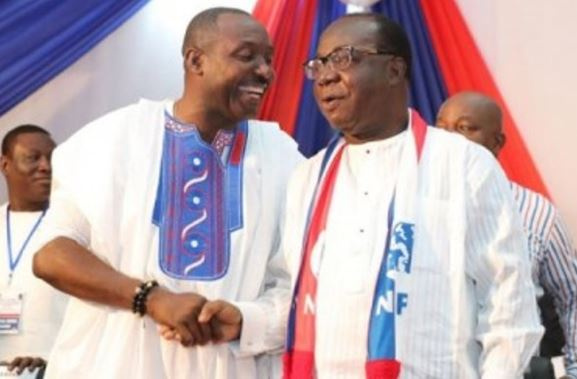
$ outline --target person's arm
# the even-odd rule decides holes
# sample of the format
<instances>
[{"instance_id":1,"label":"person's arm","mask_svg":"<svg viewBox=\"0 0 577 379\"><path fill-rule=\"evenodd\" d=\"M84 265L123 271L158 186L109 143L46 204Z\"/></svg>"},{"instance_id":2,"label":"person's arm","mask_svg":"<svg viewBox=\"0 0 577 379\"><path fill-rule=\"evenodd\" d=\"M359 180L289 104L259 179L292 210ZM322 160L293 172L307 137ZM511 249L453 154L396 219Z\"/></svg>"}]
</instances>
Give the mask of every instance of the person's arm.
<instances>
[{"instance_id":1,"label":"person's arm","mask_svg":"<svg viewBox=\"0 0 577 379\"><path fill-rule=\"evenodd\" d=\"M280 262L270 262L267 275L264 293L253 301L228 302L223 300L212 300L205 303L198 318L199 322L205 324L211 324L212 343L235 342L231 347L237 356L251 356L266 352L278 351L284 344L286 318L290 301L290 292L288 275L285 269L278 266L285 264ZM164 338L180 340L180 336L172 330L163 329ZM272 261L281 259L279 253Z\"/></svg>"},{"instance_id":2,"label":"person's arm","mask_svg":"<svg viewBox=\"0 0 577 379\"><path fill-rule=\"evenodd\" d=\"M290 287L290 278L281 241L284 237L286 220L296 216L290 212L295 208L290 205L291 196L285 197L288 178L298 164L303 161L303 157L298 153L296 144L288 136L283 136L274 144L272 150L265 155L270 157L268 172L274 172L274 192L280 195L281 202L278 206L278 213L273 221L277 225L269 231L275 235L273 246L271 247L262 286L263 291L257 298L251 301L237 301L230 303L219 300L213 302L209 301L203 309L200 318L203 322L215 315L214 319L218 325L226 329L213 331L218 335L225 336L219 341L234 341L230 346L236 356L248 356L268 352L279 352L284 345L286 334L286 326L291 298Z\"/></svg>"},{"instance_id":3,"label":"person's arm","mask_svg":"<svg viewBox=\"0 0 577 379\"><path fill-rule=\"evenodd\" d=\"M219 342L234 341L230 346L234 354L240 357L278 351L284 346L287 319L291 296L290 291L290 278L280 241L283 228L279 224L275 231L276 241L271 250L262 285L263 291L256 299L249 301L235 301L230 303L220 300L207 302L202 311L199 320L204 321L213 318L213 326L225 327L227 329L213 331L214 335L221 336ZM283 212L277 216L280 221L285 217Z\"/></svg>"},{"instance_id":4,"label":"person's arm","mask_svg":"<svg viewBox=\"0 0 577 379\"><path fill-rule=\"evenodd\" d=\"M139 280L127 276L117 271L72 239L64 237L59 237L45 244L34 256L33 265L34 274L58 289L73 296L105 305L126 309L131 309L135 289L140 284Z\"/></svg>"},{"instance_id":5,"label":"person's arm","mask_svg":"<svg viewBox=\"0 0 577 379\"><path fill-rule=\"evenodd\" d=\"M229 302L221 299L208 301L204 304L198 317L198 323L210 325L211 342L216 343L235 342L231 347L237 356L251 356L266 352L278 351L282 347L284 342L286 321L290 299L289 279L281 255L277 254L269 266L264 293L253 301ZM163 324L160 331L164 339L181 341L182 337L178 331Z\"/></svg>"},{"instance_id":6,"label":"person's arm","mask_svg":"<svg viewBox=\"0 0 577 379\"><path fill-rule=\"evenodd\" d=\"M135 291L142 281L128 276L116 270L75 241L65 237L58 237L48 243L35 254L33 266L35 275L62 291L76 297L101 304L131 311ZM177 331L181 337L181 343L186 346L206 343L210 337L209 326L197 323L197 317L206 300L202 296L192 293L174 294L162 288L154 288L148 297L146 304L147 314L157 323L169 326Z\"/></svg>"},{"instance_id":7,"label":"person's arm","mask_svg":"<svg viewBox=\"0 0 577 379\"><path fill-rule=\"evenodd\" d=\"M554 221L550 233L546 238L546 248L540 269L540 281L546 291L553 296L556 310L565 336L566 344L564 351L567 377L577 379L577 254L567 230L556 209L554 209Z\"/></svg>"},{"instance_id":8,"label":"person's arm","mask_svg":"<svg viewBox=\"0 0 577 379\"><path fill-rule=\"evenodd\" d=\"M233 346L233 351L240 356L256 355L264 352L279 351L284 346L285 331L290 301L290 282L283 255L280 251L276 252L268 264L265 278L263 294L253 301L234 302L234 306L238 308L242 315L238 345Z\"/></svg>"},{"instance_id":9,"label":"person's arm","mask_svg":"<svg viewBox=\"0 0 577 379\"><path fill-rule=\"evenodd\" d=\"M479 372L482 379L502 378L506 379L521 378L525 369L541 338L543 329L540 325L534 289L530 274L530 263L527 251L526 237L523 232L520 217L515 207L508 181L497 163L487 151L477 153L469 164L467 175L469 198L467 209L467 233L466 237L467 261L467 272L474 284L478 310L478 321L475 339L483 346L479 362Z\"/></svg>"}]
</instances>

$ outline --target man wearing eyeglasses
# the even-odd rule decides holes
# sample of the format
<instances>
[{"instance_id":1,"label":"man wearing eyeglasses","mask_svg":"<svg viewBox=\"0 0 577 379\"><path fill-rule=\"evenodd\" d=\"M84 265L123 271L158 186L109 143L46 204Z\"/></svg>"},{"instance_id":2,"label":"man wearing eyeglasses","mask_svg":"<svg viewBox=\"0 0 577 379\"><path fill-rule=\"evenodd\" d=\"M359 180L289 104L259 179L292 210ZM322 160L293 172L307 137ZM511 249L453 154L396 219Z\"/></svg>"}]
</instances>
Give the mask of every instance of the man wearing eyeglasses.
<instances>
[{"instance_id":1,"label":"man wearing eyeglasses","mask_svg":"<svg viewBox=\"0 0 577 379\"><path fill-rule=\"evenodd\" d=\"M352 14L335 21L322 33L316 56L304 64L306 76L314 82L314 95L322 112L339 134L324 150L297 168L289 184L282 248L293 276L293 300L289 320L284 366L284 378L466 378L520 378L541 334L522 229L505 176L494 158L482 148L448 132L428 127L418 114L408 108L408 85L411 62L410 44L402 27L378 14Z\"/></svg>"}]
</instances>

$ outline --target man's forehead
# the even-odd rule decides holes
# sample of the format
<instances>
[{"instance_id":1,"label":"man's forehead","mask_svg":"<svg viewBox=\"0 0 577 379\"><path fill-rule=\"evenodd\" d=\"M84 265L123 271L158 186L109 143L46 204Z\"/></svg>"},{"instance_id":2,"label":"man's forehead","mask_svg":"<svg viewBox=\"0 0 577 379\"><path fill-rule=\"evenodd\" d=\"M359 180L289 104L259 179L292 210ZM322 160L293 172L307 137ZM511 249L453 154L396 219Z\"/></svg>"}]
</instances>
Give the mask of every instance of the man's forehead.
<instances>
[{"instance_id":1,"label":"man's forehead","mask_svg":"<svg viewBox=\"0 0 577 379\"><path fill-rule=\"evenodd\" d=\"M327 28L321 37L317 51L321 55L328 53L336 47L348 45L357 46L372 46L376 45L376 37L377 25L370 20L361 18L353 18L339 20Z\"/></svg>"},{"instance_id":2,"label":"man's forehead","mask_svg":"<svg viewBox=\"0 0 577 379\"><path fill-rule=\"evenodd\" d=\"M243 34L239 31L248 32L246 31L257 33L268 34L261 24L249 15L233 13L220 14L217 19L215 31L218 35L220 33L240 36Z\"/></svg>"},{"instance_id":3,"label":"man's forehead","mask_svg":"<svg viewBox=\"0 0 577 379\"><path fill-rule=\"evenodd\" d=\"M250 44L264 44L269 45L272 49L272 45L268 34L261 24L248 15L232 13L227 13L219 16L213 32L216 42L231 41L241 44L243 43Z\"/></svg>"},{"instance_id":4,"label":"man's forehead","mask_svg":"<svg viewBox=\"0 0 577 379\"><path fill-rule=\"evenodd\" d=\"M460 101L449 103L440 110L439 115L440 118L449 118L443 121L464 122L474 123L478 127L484 129L494 129L495 120L492 113L488 112L487 107L483 104L472 102Z\"/></svg>"},{"instance_id":5,"label":"man's forehead","mask_svg":"<svg viewBox=\"0 0 577 379\"><path fill-rule=\"evenodd\" d=\"M20 134L15 138L13 146L31 147L49 145L55 145L55 144L51 137L45 133L37 132L32 132L28 133L24 133Z\"/></svg>"},{"instance_id":6,"label":"man's forehead","mask_svg":"<svg viewBox=\"0 0 577 379\"><path fill-rule=\"evenodd\" d=\"M451 116L455 119L469 119L474 118L478 113L475 107L469 103L460 99L451 99L442 106L439 112L439 116Z\"/></svg>"}]
</instances>

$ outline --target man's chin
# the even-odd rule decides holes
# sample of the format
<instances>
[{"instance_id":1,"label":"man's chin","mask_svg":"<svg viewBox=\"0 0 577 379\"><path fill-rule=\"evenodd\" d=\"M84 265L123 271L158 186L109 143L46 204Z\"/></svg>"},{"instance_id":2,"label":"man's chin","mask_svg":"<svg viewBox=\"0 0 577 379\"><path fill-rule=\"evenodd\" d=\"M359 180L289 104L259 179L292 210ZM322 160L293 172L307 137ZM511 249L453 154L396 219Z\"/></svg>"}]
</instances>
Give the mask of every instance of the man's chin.
<instances>
[{"instance_id":1,"label":"man's chin","mask_svg":"<svg viewBox=\"0 0 577 379\"><path fill-rule=\"evenodd\" d=\"M347 133L346 132L349 128L345 120L339 118L333 117L331 118L327 117L327 120L331 126L333 128L343 133Z\"/></svg>"},{"instance_id":2,"label":"man's chin","mask_svg":"<svg viewBox=\"0 0 577 379\"><path fill-rule=\"evenodd\" d=\"M238 117L236 118L240 120L253 119L257 118L258 114L259 107L257 106L243 106L242 109L237 112Z\"/></svg>"},{"instance_id":3,"label":"man's chin","mask_svg":"<svg viewBox=\"0 0 577 379\"><path fill-rule=\"evenodd\" d=\"M46 202L49 200L50 194L50 188L49 186L47 187L42 187L37 189L34 194L35 202L41 203L42 202Z\"/></svg>"}]
</instances>

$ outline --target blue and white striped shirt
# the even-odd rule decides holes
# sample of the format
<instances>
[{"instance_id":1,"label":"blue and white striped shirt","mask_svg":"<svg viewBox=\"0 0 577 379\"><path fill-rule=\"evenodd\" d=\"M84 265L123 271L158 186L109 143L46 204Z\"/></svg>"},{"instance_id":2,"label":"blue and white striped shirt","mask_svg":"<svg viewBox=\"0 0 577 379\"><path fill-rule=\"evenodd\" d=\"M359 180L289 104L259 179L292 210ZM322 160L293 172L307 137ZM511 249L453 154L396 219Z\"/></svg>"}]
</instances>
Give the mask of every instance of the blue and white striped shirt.
<instances>
[{"instance_id":1,"label":"blue and white striped shirt","mask_svg":"<svg viewBox=\"0 0 577 379\"><path fill-rule=\"evenodd\" d=\"M542 295L544 290L553 296L556 310L565 335L566 342L565 351L565 363L567 374L572 378L577 378L577 253L559 213L552 203L543 196L511 181L512 190L522 218L524 228L528 236L530 257L532 262L532 269L533 279L537 287L537 294Z\"/></svg>"}]
</instances>

